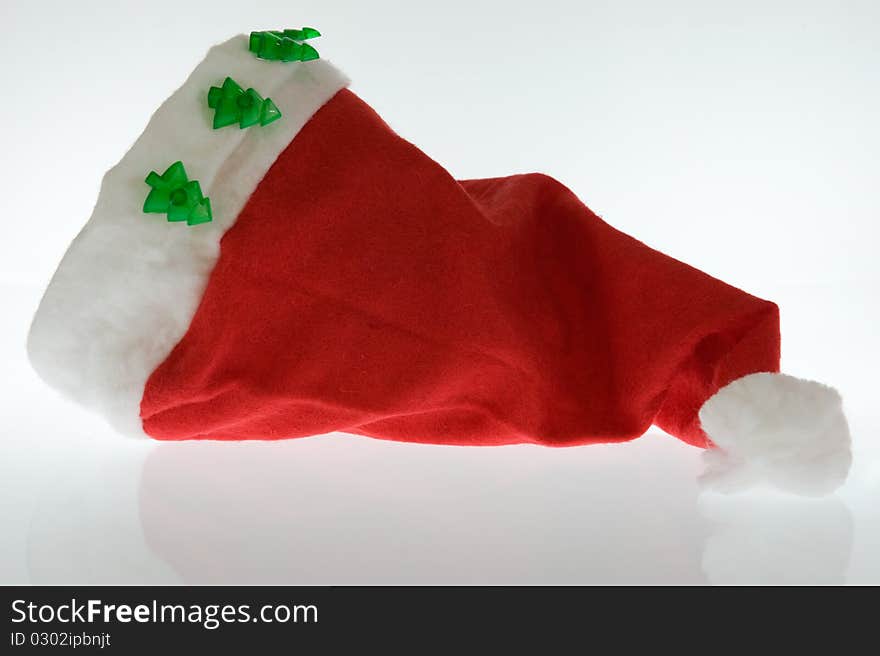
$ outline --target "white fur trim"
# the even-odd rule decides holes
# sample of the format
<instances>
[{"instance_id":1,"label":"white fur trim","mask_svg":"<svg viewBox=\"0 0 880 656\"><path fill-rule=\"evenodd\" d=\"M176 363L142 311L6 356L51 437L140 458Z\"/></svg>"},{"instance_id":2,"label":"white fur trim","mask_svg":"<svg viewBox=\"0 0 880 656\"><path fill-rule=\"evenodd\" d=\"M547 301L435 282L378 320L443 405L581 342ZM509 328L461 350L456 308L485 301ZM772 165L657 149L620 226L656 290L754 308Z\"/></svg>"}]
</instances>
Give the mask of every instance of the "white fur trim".
<instances>
[{"instance_id":1,"label":"white fur trim","mask_svg":"<svg viewBox=\"0 0 880 656\"><path fill-rule=\"evenodd\" d=\"M781 374L759 373L745 376L727 385L705 403L699 413L702 428L716 446L705 451L707 469L701 481L708 488L723 492L736 491L762 483L807 496L827 494L841 485L847 476L851 462L849 429L842 408L841 397L835 390L822 384Z\"/></svg>"},{"instance_id":2,"label":"white fur trim","mask_svg":"<svg viewBox=\"0 0 880 656\"><path fill-rule=\"evenodd\" d=\"M46 382L74 400L100 411L121 433L143 435L139 409L146 380L186 332L219 254L219 243L266 172L314 113L348 82L347 78L324 59L297 64L257 60L247 49L247 37L241 35L212 48L183 85L156 111L142 135L117 165L105 174L93 215L67 251L42 299L28 337L28 352L34 368ZM194 226L166 222L164 215L142 213L142 206L149 189L143 180L152 169L160 173L175 160L182 160L190 179L199 180L203 193L212 200L213 222ZM282 112L282 118L265 127L212 129L212 113L206 100L209 87L221 85L226 75L272 99Z\"/></svg>"}]
</instances>

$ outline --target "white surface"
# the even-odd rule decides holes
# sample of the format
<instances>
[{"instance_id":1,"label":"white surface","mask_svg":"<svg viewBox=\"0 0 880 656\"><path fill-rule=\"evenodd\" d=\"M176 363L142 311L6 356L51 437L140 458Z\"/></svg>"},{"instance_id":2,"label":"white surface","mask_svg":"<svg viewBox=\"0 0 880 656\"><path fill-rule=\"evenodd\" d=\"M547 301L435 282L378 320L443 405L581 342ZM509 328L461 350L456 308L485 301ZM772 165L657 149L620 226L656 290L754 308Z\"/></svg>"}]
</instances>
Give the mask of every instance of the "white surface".
<instances>
[{"instance_id":1,"label":"white surface","mask_svg":"<svg viewBox=\"0 0 880 656\"><path fill-rule=\"evenodd\" d=\"M248 52L248 37L241 34L211 48L183 83L157 110L135 144L104 177L94 212L65 254L45 294L28 337L28 352L34 368L49 385L106 417L116 429L127 436L144 437L140 415L140 404L149 375L161 364L188 329L220 252L220 239L234 223L251 194L279 156L318 109L349 82L343 74L325 59L304 63L265 62ZM189 180L197 180L212 206L213 221L195 226L168 222L163 214L144 217L143 203L150 188L143 182L150 170L161 174L178 159L183 163ZM265 128L241 130L236 126L212 130L213 112L205 102L209 88L222 85L227 76L273 99L283 117Z\"/></svg>"},{"instance_id":2,"label":"white surface","mask_svg":"<svg viewBox=\"0 0 880 656\"><path fill-rule=\"evenodd\" d=\"M123 3L5 2L0 11L6 31L1 50L0 83L22 102L2 102L1 206L5 232L0 248L0 582L674 582L880 582L880 411L876 402L880 197L876 190L880 160L879 5L872 2L589 2L303 3L159 2L139 6L136 21ZM841 391L853 435L854 466L849 481L834 497L816 501L758 493L742 497L696 496L700 452L659 433L618 447L461 449L382 443L363 438L325 437L277 444L161 445L120 440L99 417L61 400L27 366L23 342L31 315L64 250L92 209L103 173L125 152L157 106L181 83L210 44L249 29L306 25L319 27L318 51L351 74L354 88L396 128L461 178L540 170L560 178L612 224L686 262L781 305L785 372L830 383ZM32 41L36 26L44 34L75 34L78 38Z\"/></svg>"}]
</instances>

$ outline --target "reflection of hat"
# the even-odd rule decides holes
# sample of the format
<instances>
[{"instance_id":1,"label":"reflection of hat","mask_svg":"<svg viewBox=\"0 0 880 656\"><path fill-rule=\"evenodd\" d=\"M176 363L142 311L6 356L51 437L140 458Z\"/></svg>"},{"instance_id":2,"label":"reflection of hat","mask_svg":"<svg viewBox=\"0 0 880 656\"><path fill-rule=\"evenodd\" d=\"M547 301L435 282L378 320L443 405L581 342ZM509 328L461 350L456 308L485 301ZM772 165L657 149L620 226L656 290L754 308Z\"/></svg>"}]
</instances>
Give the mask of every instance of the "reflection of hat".
<instances>
[{"instance_id":1,"label":"reflection of hat","mask_svg":"<svg viewBox=\"0 0 880 656\"><path fill-rule=\"evenodd\" d=\"M652 423L696 446L712 446L715 479L728 485L762 478L797 491L820 492L841 482L849 466L848 434L837 394L828 388L779 374L778 308L649 248L604 223L556 180L536 174L459 182L414 146L397 136L363 101L346 89L346 78L326 61L263 61L249 52L245 36L216 47L154 116L130 152L106 175L94 214L67 252L39 308L28 343L33 364L49 383L108 416L118 428L163 439L276 439L339 431L405 441L473 445L531 442L556 446L629 440L642 434Z\"/></svg>"}]
</instances>

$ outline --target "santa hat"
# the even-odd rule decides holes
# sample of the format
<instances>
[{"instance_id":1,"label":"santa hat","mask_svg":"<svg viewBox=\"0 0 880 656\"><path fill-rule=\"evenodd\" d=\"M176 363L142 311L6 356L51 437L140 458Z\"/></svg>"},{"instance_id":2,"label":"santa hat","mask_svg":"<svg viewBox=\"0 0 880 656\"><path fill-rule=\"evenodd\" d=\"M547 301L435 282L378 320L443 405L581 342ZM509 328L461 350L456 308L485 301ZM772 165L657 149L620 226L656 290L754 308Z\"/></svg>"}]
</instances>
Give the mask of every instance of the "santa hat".
<instances>
[{"instance_id":1,"label":"santa hat","mask_svg":"<svg viewBox=\"0 0 880 656\"><path fill-rule=\"evenodd\" d=\"M779 374L780 342L778 308L650 248L603 222L558 181L540 174L460 181L391 130L367 104L346 88L348 79L303 42L315 33L297 30L238 36L212 49L183 85L156 112L136 144L105 177L93 215L66 253L47 290L32 325L28 347L34 367L51 386L105 415L119 431L160 439L273 440L340 431L391 440L458 445L534 444L564 446L633 440L654 424L693 446L710 448L708 480L727 490L760 480L801 493L823 493L842 483L850 466L849 436L838 393L820 384Z\"/></svg>"}]
</instances>

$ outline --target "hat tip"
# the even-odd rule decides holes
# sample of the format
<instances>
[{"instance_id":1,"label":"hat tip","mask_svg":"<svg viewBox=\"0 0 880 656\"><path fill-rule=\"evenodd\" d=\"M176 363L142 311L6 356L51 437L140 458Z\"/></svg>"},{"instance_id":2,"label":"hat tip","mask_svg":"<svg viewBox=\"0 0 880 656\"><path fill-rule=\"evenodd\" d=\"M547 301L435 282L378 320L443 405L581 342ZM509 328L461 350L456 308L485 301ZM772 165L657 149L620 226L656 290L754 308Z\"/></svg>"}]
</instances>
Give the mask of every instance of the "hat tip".
<instances>
[{"instance_id":1,"label":"hat tip","mask_svg":"<svg viewBox=\"0 0 880 656\"><path fill-rule=\"evenodd\" d=\"M832 388L817 382L776 373L757 373L745 376L727 385L705 403L699 413L702 428L713 444L704 455L706 469L700 480L701 489L727 493L737 492L764 485L803 496L821 496L832 493L846 481L851 463L851 438L839 393Z\"/></svg>"}]
</instances>

